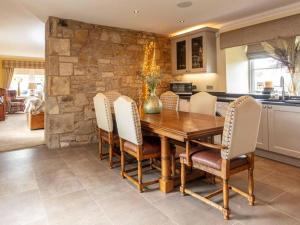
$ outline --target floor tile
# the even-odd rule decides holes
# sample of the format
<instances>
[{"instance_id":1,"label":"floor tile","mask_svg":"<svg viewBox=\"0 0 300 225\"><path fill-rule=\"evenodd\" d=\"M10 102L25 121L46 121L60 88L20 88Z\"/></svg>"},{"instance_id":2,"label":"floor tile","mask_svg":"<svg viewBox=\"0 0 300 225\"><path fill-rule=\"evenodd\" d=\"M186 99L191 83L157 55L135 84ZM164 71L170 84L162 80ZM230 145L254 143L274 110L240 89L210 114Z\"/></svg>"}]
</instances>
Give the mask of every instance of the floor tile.
<instances>
[{"instance_id":1,"label":"floor tile","mask_svg":"<svg viewBox=\"0 0 300 225\"><path fill-rule=\"evenodd\" d=\"M59 196L77 191L81 190L84 188L83 187L77 178L71 171L67 170L58 170L60 171L56 172L49 174L49 175L37 178L37 181L40 192L42 197L45 198L49 198Z\"/></svg>"},{"instance_id":2,"label":"floor tile","mask_svg":"<svg viewBox=\"0 0 300 225\"><path fill-rule=\"evenodd\" d=\"M27 191L29 192L24 192L11 196L7 196L0 198L0 219L1 217L0 224L3 225L25 225L36 222L40 220L45 218L46 214L38 191Z\"/></svg>"},{"instance_id":3,"label":"floor tile","mask_svg":"<svg viewBox=\"0 0 300 225\"><path fill-rule=\"evenodd\" d=\"M80 191L72 193L66 195L50 199L44 200L45 206L49 221L49 225L96 225L105 224L109 225L110 221L106 218L102 211L90 197L86 191Z\"/></svg>"},{"instance_id":4,"label":"floor tile","mask_svg":"<svg viewBox=\"0 0 300 225\"><path fill-rule=\"evenodd\" d=\"M287 193L285 192L275 199L270 203L270 206L274 208L298 219L300 224L300 216L299 212L300 206L300 197L292 195L293 194Z\"/></svg>"}]
</instances>

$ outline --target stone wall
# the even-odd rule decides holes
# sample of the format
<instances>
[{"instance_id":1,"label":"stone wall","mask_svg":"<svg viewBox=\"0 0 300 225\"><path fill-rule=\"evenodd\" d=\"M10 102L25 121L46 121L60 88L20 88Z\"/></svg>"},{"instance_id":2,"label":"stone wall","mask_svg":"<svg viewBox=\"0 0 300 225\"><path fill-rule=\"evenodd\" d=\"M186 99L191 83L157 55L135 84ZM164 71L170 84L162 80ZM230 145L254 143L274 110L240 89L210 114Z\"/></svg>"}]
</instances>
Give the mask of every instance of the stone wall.
<instances>
[{"instance_id":1,"label":"stone wall","mask_svg":"<svg viewBox=\"0 0 300 225\"><path fill-rule=\"evenodd\" d=\"M46 142L49 148L57 148L83 144L97 142L95 114L93 108L93 103L92 98L99 92L103 92L111 90L116 90L123 94L131 97L137 100L139 83L137 81L137 74L141 69L143 61L144 45L150 41L155 41L157 45L156 57L157 63L160 66L163 79L159 92L165 91L168 87L168 82L172 80L171 71L170 42L169 38L156 34L90 24L71 20L67 20L50 17L47 22L46 27L46 122L45 127Z\"/></svg>"}]
</instances>

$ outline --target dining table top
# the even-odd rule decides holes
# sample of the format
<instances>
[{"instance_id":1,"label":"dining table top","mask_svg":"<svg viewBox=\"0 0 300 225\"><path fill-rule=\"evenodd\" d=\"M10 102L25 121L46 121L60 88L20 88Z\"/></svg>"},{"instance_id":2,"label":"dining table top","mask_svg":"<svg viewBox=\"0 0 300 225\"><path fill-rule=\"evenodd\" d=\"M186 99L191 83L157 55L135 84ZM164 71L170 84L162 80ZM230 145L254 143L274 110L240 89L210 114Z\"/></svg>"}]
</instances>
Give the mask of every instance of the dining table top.
<instances>
[{"instance_id":1,"label":"dining table top","mask_svg":"<svg viewBox=\"0 0 300 225\"><path fill-rule=\"evenodd\" d=\"M207 135L221 134L223 130L224 124L224 117L213 116L209 115L187 112L176 111L174 110L163 109L159 114L148 114L142 113L140 116L141 124L142 128L173 139L180 141L185 141L190 140Z\"/></svg>"}]
</instances>

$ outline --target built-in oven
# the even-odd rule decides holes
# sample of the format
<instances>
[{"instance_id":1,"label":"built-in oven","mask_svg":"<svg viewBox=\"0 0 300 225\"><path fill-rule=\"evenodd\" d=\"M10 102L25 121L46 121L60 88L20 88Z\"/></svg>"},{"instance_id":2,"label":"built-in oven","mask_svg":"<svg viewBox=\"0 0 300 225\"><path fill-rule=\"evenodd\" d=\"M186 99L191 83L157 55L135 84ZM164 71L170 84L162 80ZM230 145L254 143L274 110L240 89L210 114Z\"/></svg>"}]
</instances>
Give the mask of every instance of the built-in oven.
<instances>
[{"instance_id":1,"label":"built-in oven","mask_svg":"<svg viewBox=\"0 0 300 225\"><path fill-rule=\"evenodd\" d=\"M170 85L170 90L178 95L192 95L193 87L192 82L171 82Z\"/></svg>"}]
</instances>

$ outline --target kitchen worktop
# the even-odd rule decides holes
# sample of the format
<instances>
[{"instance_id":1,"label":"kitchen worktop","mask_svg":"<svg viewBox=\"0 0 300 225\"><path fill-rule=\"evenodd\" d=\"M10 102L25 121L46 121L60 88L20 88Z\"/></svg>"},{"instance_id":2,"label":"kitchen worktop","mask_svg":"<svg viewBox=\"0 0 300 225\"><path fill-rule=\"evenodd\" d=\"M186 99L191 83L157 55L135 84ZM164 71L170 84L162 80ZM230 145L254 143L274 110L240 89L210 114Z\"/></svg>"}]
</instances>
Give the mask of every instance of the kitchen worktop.
<instances>
[{"instance_id":1,"label":"kitchen worktop","mask_svg":"<svg viewBox=\"0 0 300 225\"><path fill-rule=\"evenodd\" d=\"M295 97L289 98L291 97L287 96L285 101L281 100L274 99L270 99L270 95L262 94L254 94L250 93L246 94L237 94L221 92L208 92L211 94L217 96L217 100L220 102L229 102L233 101L239 97L245 95L249 95L253 97L263 104L281 105L284 106L293 106L300 107L300 97ZM180 95L180 98L183 99L189 100L191 95ZM195 91L194 94L199 92Z\"/></svg>"}]
</instances>

